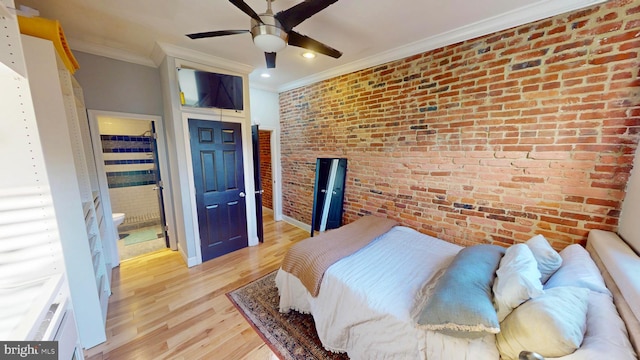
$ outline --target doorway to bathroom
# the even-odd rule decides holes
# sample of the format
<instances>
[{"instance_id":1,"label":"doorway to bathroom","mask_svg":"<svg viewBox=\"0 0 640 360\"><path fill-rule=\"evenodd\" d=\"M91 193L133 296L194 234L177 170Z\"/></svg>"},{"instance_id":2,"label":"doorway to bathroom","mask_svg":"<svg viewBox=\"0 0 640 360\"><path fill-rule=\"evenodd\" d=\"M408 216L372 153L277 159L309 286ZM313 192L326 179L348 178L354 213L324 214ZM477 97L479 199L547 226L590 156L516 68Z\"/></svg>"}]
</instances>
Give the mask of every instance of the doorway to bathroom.
<instances>
[{"instance_id":1,"label":"doorway to bathroom","mask_svg":"<svg viewBox=\"0 0 640 360\"><path fill-rule=\"evenodd\" d=\"M94 141L99 141L98 147L101 158L102 166L98 166L98 172L102 167L106 184L108 188L110 204L118 236L115 247L121 261L170 247L165 214L162 174L158 149L157 132L158 121L153 118L135 115L129 117L124 114L102 114L93 117L92 122L97 131L97 135L92 129Z\"/></svg>"}]
</instances>

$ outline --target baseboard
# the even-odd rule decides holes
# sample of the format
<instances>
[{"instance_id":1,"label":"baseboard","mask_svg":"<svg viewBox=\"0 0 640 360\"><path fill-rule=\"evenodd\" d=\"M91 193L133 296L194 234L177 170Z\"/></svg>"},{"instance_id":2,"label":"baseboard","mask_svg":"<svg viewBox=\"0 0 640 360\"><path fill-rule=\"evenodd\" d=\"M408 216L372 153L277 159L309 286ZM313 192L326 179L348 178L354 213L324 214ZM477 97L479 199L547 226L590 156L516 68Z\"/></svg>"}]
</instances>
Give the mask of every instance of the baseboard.
<instances>
[{"instance_id":1,"label":"baseboard","mask_svg":"<svg viewBox=\"0 0 640 360\"><path fill-rule=\"evenodd\" d=\"M302 229L310 233L311 227L309 224L306 224L288 216L284 215L282 220L286 222Z\"/></svg>"},{"instance_id":2,"label":"baseboard","mask_svg":"<svg viewBox=\"0 0 640 360\"><path fill-rule=\"evenodd\" d=\"M187 259L187 266L190 267L192 267L201 264L201 261L195 257L192 257Z\"/></svg>"},{"instance_id":3,"label":"baseboard","mask_svg":"<svg viewBox=\"0 0 640 360\"><path fill-rule=\"evenodd\" d=\"M193 257L189 258L185 252L183 251L178 242L178 247L177 251L179 252L183 259L185 263L189 268L200 264L201 263L197 257Z\"/></svg>"}]
</instances>

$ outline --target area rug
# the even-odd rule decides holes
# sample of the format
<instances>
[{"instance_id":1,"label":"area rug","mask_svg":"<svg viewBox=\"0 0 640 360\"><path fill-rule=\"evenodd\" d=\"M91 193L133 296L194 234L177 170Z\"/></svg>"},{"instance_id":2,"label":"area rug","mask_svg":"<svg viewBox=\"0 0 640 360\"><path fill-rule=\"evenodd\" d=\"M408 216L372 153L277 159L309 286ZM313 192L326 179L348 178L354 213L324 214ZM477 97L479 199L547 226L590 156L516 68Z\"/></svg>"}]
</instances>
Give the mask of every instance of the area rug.
<instances>
[{"instance_id":1,"label":"area rug","mask_svg":"<svg viewBox=\"0 0 640 360\"><path fill-rule=\"evenodd\" d=\"M160 227L156 226L152 227L143 228L139 230L133 230L126 234L120 234L120 238L124 240L124 245L131 245L139 243L157 239L164 236Z\"/></svg>"},{"instance_id":2,"label":"area rug","mask_svg":"<svg viewBox=\"0 0 640 360\"><path fill-rule=\"evenodd\" d=\"M261 278L227 294L229 298L266 343L281 360L300 359L349 359L346 354L336 354L325 350L320 342L316 332L313 317L307 314L301 314L295 311L291 311L287 314L281 314L278 310L279 297L275 282L275 271Z\"/></svg>"}]
</instances>

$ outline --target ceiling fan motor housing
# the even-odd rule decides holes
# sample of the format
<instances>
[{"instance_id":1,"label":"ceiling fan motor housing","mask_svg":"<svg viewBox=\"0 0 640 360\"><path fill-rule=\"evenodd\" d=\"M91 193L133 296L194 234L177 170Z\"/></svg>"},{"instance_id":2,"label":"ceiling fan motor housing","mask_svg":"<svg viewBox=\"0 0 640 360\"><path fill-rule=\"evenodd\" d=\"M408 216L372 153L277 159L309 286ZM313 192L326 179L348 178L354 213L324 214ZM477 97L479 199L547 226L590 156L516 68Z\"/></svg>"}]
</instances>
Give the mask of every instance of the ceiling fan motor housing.
<instances>
[{"instance_id":1,"label":"ceiling fan motor housing","mask_svg":"<svg viewBox=\"0 0 640 360\"><path fill-rule=\"evenodd\" d=\"M259 15L263 23L259 23L259 22L251 18L251 33L255 45L265 52L272 53L278 52L286 47L288 39L288 35L278 20L272 14L266 13Z\"/></svg>"}]
</instances>

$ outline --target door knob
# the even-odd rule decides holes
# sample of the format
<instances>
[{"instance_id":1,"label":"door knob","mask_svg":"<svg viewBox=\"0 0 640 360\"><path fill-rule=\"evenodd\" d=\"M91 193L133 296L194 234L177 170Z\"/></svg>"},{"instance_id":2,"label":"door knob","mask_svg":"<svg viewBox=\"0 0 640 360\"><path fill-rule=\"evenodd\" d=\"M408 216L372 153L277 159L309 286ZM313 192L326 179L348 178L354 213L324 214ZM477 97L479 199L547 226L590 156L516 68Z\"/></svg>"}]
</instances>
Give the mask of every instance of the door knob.
<instances>
[{"instance_id":1,"label":"door knob","mask_svg":"<svg viewBox=\"0 0 640 360\"><path fill-rule=\"evenodd\" d=\"M247 195L243 192L240 192L239 195L242 199L243 198Z\"/></svg>"}]
</instances>

